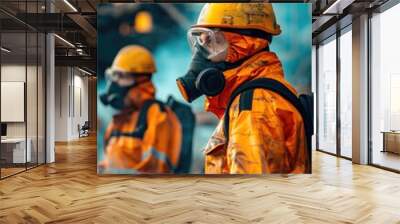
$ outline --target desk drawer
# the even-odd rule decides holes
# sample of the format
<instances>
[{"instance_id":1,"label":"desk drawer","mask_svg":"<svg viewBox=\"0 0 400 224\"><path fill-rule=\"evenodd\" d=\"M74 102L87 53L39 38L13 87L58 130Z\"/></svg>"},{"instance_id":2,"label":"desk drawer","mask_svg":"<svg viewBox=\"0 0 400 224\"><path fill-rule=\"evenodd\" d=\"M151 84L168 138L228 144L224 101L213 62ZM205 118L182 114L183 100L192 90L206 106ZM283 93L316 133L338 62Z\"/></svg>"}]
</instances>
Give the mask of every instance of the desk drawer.
<instances>
[{"instance_id":1,"label":"desk drawer","mask_svg":"<svg viewBox=\"0 0 400 224\"><path fill-rule=\"evenodd\" d=\"M27 144L29 145L25 151L25 142L20 142L18 143L2 143L1 146L1 157L2 163L11 164L19 164L27 162L31 162L31 156L32 158L31 149L31 144Z\"/></svg>"},{"instance_id":2,"label":"desk drawer","mask_svg":"<svg viewBox=\"0 0 400 224\"><path fill-rule=\"evenodd\" d=\"M400 133L384 133L384 137L385 151L390 152L396 153L400 154Z\"/></svg>"}]
</instances>

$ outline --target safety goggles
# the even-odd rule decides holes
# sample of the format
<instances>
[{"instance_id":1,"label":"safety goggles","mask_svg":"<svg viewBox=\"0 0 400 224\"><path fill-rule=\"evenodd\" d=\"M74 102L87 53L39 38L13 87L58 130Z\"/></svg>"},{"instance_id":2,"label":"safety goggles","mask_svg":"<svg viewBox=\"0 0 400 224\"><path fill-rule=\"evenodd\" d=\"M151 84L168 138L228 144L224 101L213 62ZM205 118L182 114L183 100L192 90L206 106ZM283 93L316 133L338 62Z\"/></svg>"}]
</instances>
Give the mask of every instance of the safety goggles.
<instances>
[{"instance_id":1,"label":"safety goggles","mask_svg":"<svg viewBox=\"0 0 400 224\"><path fill-rule=\"evenodd\" d=\"M132 86L140 83L137 83L137 79L135 79L139 76L151 76L148 74L136 74L124 72L112 69L113 68L108 68L105 73L107 79L118 84L119 86L124 87Z\"/></svg>"},{"instance_id":2,"label":"safety goggles","mask_svg":"<svg viewBox=\"0 0 400 224\"><path fill-rule=\"evenodd\" d=\"M224 60L226 56L229 44L225 38L222 31L218 29L213 29L198 27L193 27L188 32L188 38L189 44L193 53L196 49L196 46L200 46L204 51L205 57L214 62L219 62Z\"/></svg>"}]
</instances>

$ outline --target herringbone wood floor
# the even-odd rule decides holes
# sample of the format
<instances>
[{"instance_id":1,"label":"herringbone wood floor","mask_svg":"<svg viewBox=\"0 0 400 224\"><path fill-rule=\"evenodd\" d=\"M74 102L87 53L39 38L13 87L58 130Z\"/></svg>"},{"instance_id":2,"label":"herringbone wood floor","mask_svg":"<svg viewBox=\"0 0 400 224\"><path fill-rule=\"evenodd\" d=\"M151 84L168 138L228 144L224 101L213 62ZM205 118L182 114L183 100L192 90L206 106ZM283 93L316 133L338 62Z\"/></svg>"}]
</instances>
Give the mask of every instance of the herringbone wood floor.
<instances>
[{"instance_id":1,"label":"herringbone wood floor","mask_svg":"<svg viewBox=\"0 0 400 224\"><path fill-rule=\"evenodd\" d=\"M178 223L360 223L400 223L400 175L367 166L352 165L350 161L336 158L332 156L317 152L313 155L314 175L298 175L286 177L278 175L272 176L245 176L201 177L197 176L181 177L148 177L112 176L100 177L96 175L96 146L94 137L79 141L57 145L57 163L40 167L7 179L0 181L0 223Z\"/></svg>"}]
</instances>

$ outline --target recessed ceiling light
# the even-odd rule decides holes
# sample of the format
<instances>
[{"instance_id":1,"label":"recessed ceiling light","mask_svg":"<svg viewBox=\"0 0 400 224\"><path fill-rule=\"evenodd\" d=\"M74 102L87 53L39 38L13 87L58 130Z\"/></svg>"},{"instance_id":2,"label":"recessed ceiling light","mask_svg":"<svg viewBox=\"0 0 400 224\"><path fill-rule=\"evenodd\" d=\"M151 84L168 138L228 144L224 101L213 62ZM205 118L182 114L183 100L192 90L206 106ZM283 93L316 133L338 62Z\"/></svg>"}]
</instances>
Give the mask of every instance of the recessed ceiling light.
<instances>
[{"instance_id":1,"label":"recessed ceiling light","mask_svg":"<svg viewBox=\"0 0 400 224\"><path fill-rule=\"evenodd\" d=\"M73 44L62 37L56 34L53 35L56 37L66 44L73 48L75 48L75 44L74 46Z\"/></svg>"},{"instance_id":2,"label":"recessed ceiling light","mask_svg":"<svg viewBox=\"0 0 400 224\"><path fill-rule=\"evenodd\" d=\"M65 4L67 4L74 12L78 12L78 10L67 0L63 0Z\"/></svg>"},{"instance_id":3,"label":"recessed ceiling light","mask_svg":"<svg viewBox=\"0 0 400 224\"><path fill-rule=\"evenodd\" d=\"M77 67L78 69L79 70L84 73L90 76L93 75L91 73L79 67Z\"/></svg>"},{"instance_id":4,"label":"recessed ceiling light","mask_svg":"<svg viewBox=\"0 0 400 224\"><path fill-rule=\"evenodd\" d=\"M322 14L327 15L331 14L336 15L343 14L343 10L353 3L356 0L337 0L333 2L328 8L324 10Z\"/></svg>"},{"instance_id":5,"label":"recessed ceiling light","mask_svg":"<svg viewBox=\"0 0 400 224\"><path fill-rule=\"evenodd\" d=\"M1 51L3 51L7 53L10 53L12 51L4 47L1 47Z\"/></svg>"}]
</instances>

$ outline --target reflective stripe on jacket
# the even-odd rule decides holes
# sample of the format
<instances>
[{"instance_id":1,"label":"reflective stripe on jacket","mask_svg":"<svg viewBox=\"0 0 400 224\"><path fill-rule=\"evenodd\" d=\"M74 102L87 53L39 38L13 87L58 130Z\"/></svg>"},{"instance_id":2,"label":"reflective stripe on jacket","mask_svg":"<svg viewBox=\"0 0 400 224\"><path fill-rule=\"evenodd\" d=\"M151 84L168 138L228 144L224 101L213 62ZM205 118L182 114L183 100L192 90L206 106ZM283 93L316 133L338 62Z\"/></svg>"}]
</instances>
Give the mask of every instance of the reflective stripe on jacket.
<instances>
[{"instance_id":1,"label":"reflective stripe on jacket","mask_svg":"<svg viewBox=\"0 0 400 224\"><path fill-rule=\"evenodd\" d=\"M129 169L134 173L172 173L178 164L181 147L181 126L178 119L172 110L166 106L161 108L159 104L155 103L149 107L147 114L147 126L144 131L138 123L140 109L132 112L125 112L113 117L112 121L109 125L105 136L106 144L105 148L106 158L103 164L106 169Z\"/></svg>"}]
</instances>

